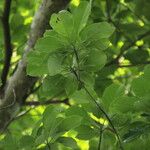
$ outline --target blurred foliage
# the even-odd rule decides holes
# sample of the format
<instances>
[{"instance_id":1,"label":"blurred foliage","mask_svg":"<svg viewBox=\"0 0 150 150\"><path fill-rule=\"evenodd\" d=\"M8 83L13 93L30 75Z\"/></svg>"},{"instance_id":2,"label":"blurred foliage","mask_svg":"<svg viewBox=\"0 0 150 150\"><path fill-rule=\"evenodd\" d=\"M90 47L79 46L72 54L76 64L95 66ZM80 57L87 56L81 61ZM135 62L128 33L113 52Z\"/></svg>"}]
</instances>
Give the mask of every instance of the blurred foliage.
<instances>
[{"instance_id":1,"label":"blurred foliage","mask_svg":"<svg viewBox=\"0 0 150 150\"><path fill-rule=\"evenodd\" d=\"M119 149L119 144L112 127L106 117L91 100L91 95L104 108L118 132L122 140L122 144L125 150L149 150L150 144L150 71L150 65L146 62L150 62L150 34L147 34L140 39L141 35L150 32L150 0L94 0L93 2L78 0L72 0L69 5L67 11L63 11L52 15L50 22L52 29L46 31L43 38L39 39L35 47L35 51L31 51L28 56L28 64L27 71L29 75L40 77L40 81L38 81L34 87L38 89L28 97L27 101L31 102L34 98L39 102L43 103L50 99L58 100L62 100L61 104L35 107L28 106L22 107L20 114L12 122L8 128L8 132L0 135L0 149L5 150L36 150L34 149L45 150L49 149L56 150L94 150L98 149L99 139L101 135L101 150L114 150ZM17 63L23 53L23 50L28 37L33 16L42 0L34 0L30 1L24 0L14 0L11 7L10 22L13 50L13 54L10 75L14 72ZM0 72L3 66L4 56L3 29L0 22ZM0 15L3 11L3 1L0 1ZM70 106L62 102L68 97ZM114 61L121 52L122 54L117 63ZM85 85L82 85L79 80L75 80L78 75ZM76 57L76 49L79 56L79 61ZM84 86L89 90L85 92ZM100 129L102 132L100 136Z\"/></svg>"}]
</instances>

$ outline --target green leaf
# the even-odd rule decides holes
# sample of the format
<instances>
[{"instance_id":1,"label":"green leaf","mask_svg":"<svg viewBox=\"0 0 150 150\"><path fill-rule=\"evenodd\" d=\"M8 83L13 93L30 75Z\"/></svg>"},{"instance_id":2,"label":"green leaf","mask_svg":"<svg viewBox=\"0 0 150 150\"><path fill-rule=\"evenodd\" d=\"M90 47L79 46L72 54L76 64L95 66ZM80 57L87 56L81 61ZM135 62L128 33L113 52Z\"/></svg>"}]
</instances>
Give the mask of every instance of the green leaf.
<instances>
[{"instance_id":1,"label":"green leaf","mask_svg":"<svg viewBox=\"0 0 150 150\"><path fill-rule=\"evenodd\" d=\"M94 130L94 129L91 128L91 127L84 125L82 125L78 127L74 130L78 132L76 138L83 140L89 140L94 137L96 136L96 134Z\"/></svg>"},{"instance_id":2,"label":"green leaf","mask_svg":"<svg viewBox=\"0 0 150 150\"><path fill-rule=\"evenodd\" d=\"M141 121L138 121L134 122L128 126L130 127L128 132L124 134L123 138L124 142L128 142L134 140L138 138L142 135L149 132L150 130L150 126L146 123Z\"/></svg>"},{"instance_id":3,"label":"green leaf","mask_svg":"<svg viewBox=\"0 0 150 150\"><path fill-rule=\"evenodd\" d=\"M132 112L128 111L130 112L124 113L123 113L119 111L120 112L115 112L115 113L111 120L115 127L117 128L118 127L119 128L124 127L128 125L129 125L129 124L132 120L133 119L132 116Z\"/></svg>"},{"instance_id":4,"label":"green leaf","mask_svg":"<svg viewBox=\"0 0 150 150\"><path fill-rule=\"evenodd\" d=\"M80 90L75 92L71 97L73 100L76 100L74 101L80 104L85 103L89 103L89 102L91 99L87 93L84 89L82 89Z\"/></svg>"},{"instance_id":5,"label":"green leaf","mask_svg":"<svg viewBox=\"0 0 150 150\"><path fill-rule=\"evenodd\" d=\"M147 96L145 96L138 99L139 100L135 102L134 106L136 111L139 112L147 112L149 115L150 109L150 104L149 99L149 95Z\"/></svg>"},{"instance_id":6,"label":"green leaf","mask_svg":"<svg viewBox=\"0 0 150 150\"><path fill-rule=\"evenodd\" d=\"M47 64L48 56L47 54L43 54L36 51L31 51L33 52L30 52L27 58L27 74L33 76L41 76L48 73ZM43 57L40 56L43 55Z\"/></svg>"},{"instance_id":7,"label":"green leaf","mask_svg":"<svg viewBox=\"0 0 150 150\"><path fill-rule=\"evenodd\" d=\"M47 141L49 137L49 133L46 129L45 130L42 126L39 130L38 136L36 137L35 142L36 146L40 145L41 144L45 143L45 141Z\"/></svg>"},{"instance_id":8,"label":"green leaf","mask_svg":"<svg viewBox=\"0 0 150 150\"><path fill-rule=\"evenodd\" d=\"M144 78L150 80L150 65L147 65L144 69Z\"/></svg>"},{"instance_id":9,"label":"green leaf","mask_svg":"<svg viewBox=\"0 0 150 150\"><path fill-rule=\"evenodd\" d=\"M62 57L59 56L55 54L53 54L49 56L48 61L48 74L51 76L61 73L63 69L62 66Z\"/></svg>"},{"instance_id":10,"label":"green leaf","mask_svg":"<svg viewBox=\"0 0 150 150\"><path fill-rule=\"evenodd\" d=\"M84 117L87 117L88 115L86 111L81 107L77 106L72 106L66 110L65 115L69 117L69 116L76 115Z\"/></svg>"},{"instance_id":11,"label":"green leaf","mask_svg":"<svg viewBox=\"0 0 150 150\"><path fill-rule=\"evenodd\" d=\"M44 80L40 91L42 95L41 96L43 95L45 98L45 96L52 97L59 97L59 95L64 95L65 93L65 88L66 78L59 74L58 74L54 76L47 76Z\"/></svg>"},{"instance_id":12,"label":"green leaf","mask_svg":"<svg viewBox=\"0 0 150 150\"><path fill-rule=\"evenodd\" d=\"M95 82L95 77L94 73L89 73L88 70L87 71L83 71L80 73L80 77L82 81L86 84L86 86L92 87L93 89Z\"/></svg>"},{"instance_id":13,"label":"green leaf","mask_svg":"<svg viewBox=\"0 0 150 150\"><path fill-rule=\"evenodd\" d=\"M57 139L57 143L58 142L62 144L67 147L69 147L73 149L77 149L78 147L76 142L73 138L69 137L61 137Z\"/></svg>"},{"instance_id":14,"label":"green leaf","mask_svg":"<svg viewBox=\"0 0 150 150\"><path fill-rule=\"evenodd\" d=\"M83 69L85 69L85 70L90 72L91 71L98 71L103 68L106 63L107 59L106 55L104 55L106 54L102 52L97 50L91 50L89 54L89 55L84 63Z\"/></svg>"},{"instance_id":15,"label":"green leaf","mask_svg":"<svg viewBox=\"0 0 150 150\"><path fill-rule=\"evenodd\" d=\"M92 120L91 119L87 112L84 108L77 106L74 106L70 107L70 108L66 110L65 115L69 117L70 116L77 115L83 117L81 124L86 125L91 125Z\"/></svg>"},{"instance_id":16,"label":"green leaf","mask_svg":"<svg viewBox=\"0 0 150 150\"><path fill-rule=\"evenodd\" d=\"M32 148L33 149L35 143L35 139L31 136L26 135L22 137L19 142L20 145L20 149L29 150Z\"/></svg>"},{"instance_id":17,"label":"green leaf","mask_svg":"<svg viewBox=\"0 0 150 150\"><path fill-rule=\"evenodd\" d=\"M53 128L55 124L56 118L57 116L61 111L60 107L50 106L48 106L44 112L43 117L43 124L46 130L50 132L48 133L51 133L51 131Z\"/></svg>"},{"instance_id":18,"label":"green leaf","mask_svg":"<svg viewBox=\"0 0 150 150\"><path fill-rule=\"evenodd\" d=\"M91 2L84 1L80 3L80 4L74 12L73 11L74 25L75 33L79 34L79 33L86 25L88 19L91 12Z\"/></svg>"},{"instance_id":19,"label":"green leaf","mask_svg":"<svg viewBox=\"0 0 150 150\"><path fill-rule=\"evenodd\" d=\"M106 88L104 92L102 97L103 103L103 104L106 110L107 109L108 111L110 104L111 106L111 104L115 99L120 97L124 95L124 87L118 84L112 84Z\"/></svg>"},{"instance_id":20,"label":"green leaf","mask_svg":"<svg viewBox=\"0 0 150 150\"><path fill-rule=\"evenodd\" d=\"M114 27L108 23L106 22L103 22L99 23L94 23L90 25L83 29L83 30L80 35L81 39L84 41L91 41L95 40L99 39L97 40L108 38L111 36L114 31Z\"/></svg>"},{"instance_id":21,"label":"green leaf","mask_svg":"<svg viewBox=\"0 0 150 150\"><path fill-rule=\"evenodd\" d=\"M7 150L11 150L9 149L14 150L15 150L19 148L18 142L17 139L10 134L7 134L1 142L3 146L4 149Z\"/></svg>"},{"instance_id":22,"label":"green leaf","mask_svg":"<svg viewBox=\"0 0 150 150\"><path fill-rule=\"evenodd\" d=\"M70 97L78 88L78 84L75 78L73 77L75 76L68 76L66 80L65 88L66 94Z\"/></svg>"},{"instance_id":23,"label":"green leaf","mask_svg":"<svg viewBox=\"0 0 150 150\"><path fill-rule=\"evenodd\" d=\"M64 10L62 11L61 11L57 14L53 14L51 17L50 24L53 29L54 30L58 33L62 35L67 37L69 39L71 36L73 31L74 23L72 15L70 12Z\"/></svg>"},{"instance_id":24,"label":"green leaf","mask_svg":"<svg viewBox=\"0 0 150 150\"><path fill-rule=\"evenodd\" d=\"M70 116L66 118L60 123L58 127L60 133L61 132L66 132L77 127L81 124L82 117L81 116L73 115L74 116Z\"/></svg>"},{"instance_id":25,"label":"green leaf","mask_svg":"<svg viewBox=\"0 0 150 150\"><path fill-rule=\"evenodd\" d=\"M145 32L144 28L138 24L134 22L132 23L127 22L129 23L124 23L120 24L120 27L124 33L128 33L126 34L131 38L136 38L137 35L142 34Z\"/></svg>"},{"instance_id":26,"label":"green leaf","mask_svg":"<svg viewBox=\"0 0 150 150\"><path fill-rule=\"evenodd\" d=\"M117 99L113 101L110 106L110 112L115 112L113 113L118 112L126 113L129 112L134 112L135 111L134 104L134 103L138 101L138 98L134 97L122 96L124 97L120 97L116 98Z\"/></svg>"},{"instance_id":27,"label":"green leaf","mask_svg":"<svg viewBox=\"0 0 150 150\"><path fill-rule=\"evenodd\" d=\"M131 49L126 53L125 58L127 59L133 64L137 64L147 61L148 57L149 59L149 55L148 51L139 49L134 50L136 49Z\"/></svg>"},{"instance_id":28,"label":"green leaf","mask_svg":"<svg viewBox=\"0 0 150 150\"><path fill-rule=\"evenodd\" d=\"M41 52L45 53L49 53L49 54L58 50L61 48L63 48L65 44L62 42L61 43L61 38L59 36L56 32L51 31L47 34L49 35L42 38L40 38L37 42L35 46L35 50Z\"/></svg>"},{"instance_id":29,"label":"green leaf","mask_svg":"<svg viewBox=\"0 0 150 150\"><path fill-rule=\"evenodd\" d=\"M149 96L150 94L150 83L148 79L144 78L144 76L141 76L141 77L134 80L133 79L132 86L133 92L138 96L142 97L147 96Z\"/></svg>"},{"instance_id":30,"label":"green leaf","mask_svg":"<svg viewBox=\"0 0 150 150\"><path fill-rule=\"evenodd\" d=\"M150 4L149 0L136 0L135 3L135 14L140 15L138 16L143 16L147 18L147 20L150 20L150 13L149 15ZM142 6L144 7L141 7Z\"/></svg>"},{"instance_id":31,"label":"green leaf","mask_svg":"<svg viewBox=\"0 0 150 150\"><path fill-rule=\"evenodd\" d=\"M109 40L104 38L105 39L96 39L92 41L89 42L88 45L85 45L89 48L92 47L90 48L95 48L99 50L104 50L108 48L110 44L110 41Z\"/></svg>"}]
</instances>

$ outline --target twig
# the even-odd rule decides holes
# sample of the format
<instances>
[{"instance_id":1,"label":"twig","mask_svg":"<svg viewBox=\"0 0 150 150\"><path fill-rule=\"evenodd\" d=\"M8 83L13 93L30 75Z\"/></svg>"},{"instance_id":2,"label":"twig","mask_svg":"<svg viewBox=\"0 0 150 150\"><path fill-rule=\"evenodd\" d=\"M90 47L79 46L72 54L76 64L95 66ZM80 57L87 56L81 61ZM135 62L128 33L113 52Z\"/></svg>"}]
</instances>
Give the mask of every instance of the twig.
<instances>
[{"instance_id":1,"label":"twig","mask_svg":"<svg viewBox=\"0 0 150 150\"><path fill-rule=\"evenodd\" d=\"M124 44L126 45L124 46L123 46L119 54L115 59L105 65L108 66L113 64L117 64L118 62L118 61L125 52L132 47L135 46L136 42L150 35L150 30L138 36L137 39L136 39L128 44L128 42Z\"/></svg>"},{"instance_id":2,"label":"twig","mask_svg":"<svg viewBox=\"0 0 150 150\"><path fill-rule=\"evenodd\" d=\"M118 141L120 145L120 149L123 150L123 148L121 140L119 135L111 120L108 115L98 103L88 90L83 84L83 87L87 93L91 98L95 104L96 104L99 109L104 115L110 124L112 128L113 129L115 134L116 134Z\"/></svg>"},{"instance_id":3,"label":"twig","mask_svg":"<svg viewBox=\"0 0 150 150\"><path fill-rule=\"evenodd\" d=\"M91 99L95 104L98 108L100 112L104 113L103 114L106 118L110 124L112 128L113 129L115 134L116 134L120 147L121 150L125 149L123 148L121 140L119 135L111 120L107 114L103 109L98 103L95 99L91 94L87 88L85 87L85 83L79 79L81 78L79 78L78 74L81 74L80 73L79 70L80 70L78 67L78 73L77 75L76 71L75 70L72 72L75 76L80 85L82 85L82 87L90 97ZM79 60L78 53L76 53L76 49L74 49L75 54L76 58L77 63Z\"/></svg>"},{"instance_id":4,"label":"twig","mask_svg":"<svg viewBox=\"0 0 150 150\"><path fill-rule=\"evenodd\" d=\"M110 11L110 5L109 0L106 0L106 10L107 14L108 22L112 22Z\"/></svg>"},{"instance_id":5,"label":"twig","mask_svg":"<svg viewBox=\"0 0 150 150\"><path fill-rule=\"evenodd\" d=\"M116 23L112 20L110 12L111 7L110 9L110 1L108 0L106 0L106 10L108 21L109 22L110 22L115 26L118 31L124 35L127 40L126 44L127 42L126 46L125 46L121 49L120 54L116 57L118 58L116 58L107 64L105 65L108 66L112 64L118 64L118 61L120 58L124 53L126 51L133 46L134 46L137 41L143 39L145 37L150 35L150 30L146 32L145 33L138 36L137 39L136 39L133 41L127 36L126 35L123 31L122 32L118 25L116 25ZM134 13L132 10L122 3L121 4L128 9L133 13ZM135 14L134 15L137 17L140 17Z\"/></svg>"},{"instance_id":6,"label":"twig","mask_svg":"<svg viewBox=\"0 0 150 150\"><path fill-rule=\"evenodd\" d=\"M2 18L1 18L2 20L4 36L4 40L5 52L4 65L1 76L2 84L1 88L3 88L5 86L9 70L10 66L11 59L12 55L11 37L10 31L9 20L10 12L11 4L11 0L5 0L4 3L4 10Z\"/></svg>"},{"instance_id":7,"label":"twig","mask_svg":"<svg viewBox=\"0 0 150 150\"><path fill-rule=\"evenodd\" d=\"M137 39L136 39L132 42L123 48L120 53L116 59L119 59L124 53L124 52L136 44L136 42L144 38L145 38L145 37L150 35L150 30L138 36Z\"/></svg>"},{"instance_id":8,"label":"twig","mask_svg":"<svg viewBox=\"0 0 150 150\"><path fill-rule=\"evenodd\" d=\"M121 5L128 9L131 13L137 17L137 19L141 20L145 25L145 21L142 19L144 18L142 18L133 11L128 5L121 2L120 3Z\"/></svg>"},{"instance_id":9,"label":"twig","mask_svg":"<svg viewBox=\"0 0 150 150\"><path fill-rule=\"evenodd\" d=\"M150 64L150 61L146 61L148 62L143 62L135 64L123 65L118 65L118 67L122 68L129 67L133 67L145 65Z\"/></svg>"},{"instance_id":10,"label":"twig","mask_svg":"<svg viewBox=\"0 0 150 150\"><path fill-rule=\"evenodd\" d=\"M16 120L20 118L28 113L33 109L35 108L31 108L26 111L22 113L21 113L12 120Z\"/></svg>"},{"instance_id":11,"label":"twig","mask_svg":"<svg viewBox=\"0 0 150 150\"><path fill-rule=\"evenodd\" d=\"M48 141L49 140L46 140L46 144L49 150L51 150L51 147Z\"/></svg>"},{"instance_id":12,"label":"twig","mask_svg":"<svg viewBox=\"0 0 150 150\"><path fill-rule=\"evenodd\" d=\"M100 130L99 128L100 132L99 141L98 146L98 150L101 150L102 139L103 131L103 126L100 126Z\"/></svg>"},{"instance_id":13,"label":"twig","mask_svg":"<svg viewBox=\"0 0 150 150\"><path fill-rule=\"evenodd\" d=\"M24 103L24 106L43 106L53 104L65 104L69 106L70 106L69 101L67 98L63 100L48 100L44 102L34 101L29 101Z\"/></svg>"}]
</instances>

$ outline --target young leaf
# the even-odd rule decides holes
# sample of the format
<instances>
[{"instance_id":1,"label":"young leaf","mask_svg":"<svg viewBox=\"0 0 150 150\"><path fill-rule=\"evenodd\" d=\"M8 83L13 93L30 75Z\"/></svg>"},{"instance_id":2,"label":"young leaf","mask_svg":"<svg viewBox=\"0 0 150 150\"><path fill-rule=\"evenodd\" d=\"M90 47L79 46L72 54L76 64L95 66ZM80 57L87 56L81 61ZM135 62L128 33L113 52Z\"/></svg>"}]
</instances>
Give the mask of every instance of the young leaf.
<instances>
[{"instance_id":1,"label":"young leaf","mask_svg":"<svg viewBox=\"0 0 150 150\"><path fill-rule=\"evenodd\" d=\"M88 19L91 12L91 2L83 1L85 2L81 2L77 9L75 9L74 13L73 11L74 24L74 28L76 32L74 33L78 34L79 34L79 33L86 25Z\"/></svg>"},{"instance_id":2,"label":"young leaf","mask_svg":"<svg viewBox=\"0 0 150 150\"><path fill-rule=\"evenodd\" d=\"M64 10L62 11L61 11L57 14L53 14L50 21L50 24L53 29L54 30L58 33L68 38L68 40L71 36L73 31L74 23L72 15L70 12Z\"/></svg>"}]
</instances>

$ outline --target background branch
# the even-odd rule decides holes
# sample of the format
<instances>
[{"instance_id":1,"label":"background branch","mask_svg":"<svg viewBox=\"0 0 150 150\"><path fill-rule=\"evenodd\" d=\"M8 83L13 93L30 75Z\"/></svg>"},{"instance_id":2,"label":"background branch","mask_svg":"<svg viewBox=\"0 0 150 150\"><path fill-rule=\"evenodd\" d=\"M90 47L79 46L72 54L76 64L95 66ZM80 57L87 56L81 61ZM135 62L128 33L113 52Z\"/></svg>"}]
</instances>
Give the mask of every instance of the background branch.
<instances>
[{"instance_id":1,"label":"background branch","mask_svg":"<svg viewBox=\"0 0 150 150\"><path fill-rule=\"evenodd\" d=\"M1 95L0 104L0 108L2 108L7 105L12 103L14 98L13 89L15 90L16 100L15 104L11 107L8 108L1 111L0 112L0 132L8 126L9 122L15 118L19 112L21 107L22 107L24 99L24 96L31 90L38 79L39 78L32 77L27 75L26 73L27 59L27 55L31 50L34 46L36 42L43 34L47 28L47 27L49 23L50 16L55 12L57 12L65 8L66 6L69 2L69 0L54 0L56 1L48 0L42 0L42 2L39 8L35 14L33 18L33 21L31 27L30 35L24 49L24 54L18 65L17 69L8 82L3 95Z\"/></svg>"},{"instance_id":2,"label":"background branch","mask_svg":"<svg viewBox=\"0 0 150 150\"><path fill-rule=\"evenodd\" d=\"M147 62L143 62L134 64L122 65L118 65L118 67L123 68L128 67L132 67L145 65L150 64L150 61L145 61Z\"/></svg>"},{"instance_id":3,"label":"background branch","mask_svg":"<svg viewBox=\"0 0 150 150\"><path fill-rule=\"evenodd\" d=\"M143 39L144 38L150 35L150 30L138 36L134 41L130 42L126 41L128 42L125 42L124 46L122 47L119 54L115 59L110 62L105 65L108 66L109 66L113 64L118 64L119 59L123 56L123 54L127 51L132 47L135 46L136 42Z\"/></svg>"},{"instance_id":4,"label":"background branch","mask_svg":"<svg viewBox=\"0 0 150 150\"><path fill-rule=\"evenodd\" d=\"M51 104L65 104L69 106L70 106L69 99L67 98L63 100L48 100L43 102L35 101L29 101L24 103L25 106L43 106Z\"/></svg>"},{"instance_id":5,"label":"background branch","mask_svg":"<svg viewBox=\"0 0 150 150\"><path fill-rule=\"evenodd\" d=\"M4 46L5 52L4 61L4 65L1 76L2 85L1 89L2 88L5 86L7 78L9 71L11 61L12 53L11 38L10 30L9 21L10 11L11 5L11 1L13 0L4 0L4 11L2 16L1 19L3 27L4 39Z\"/></svg>"}]
</instances>

